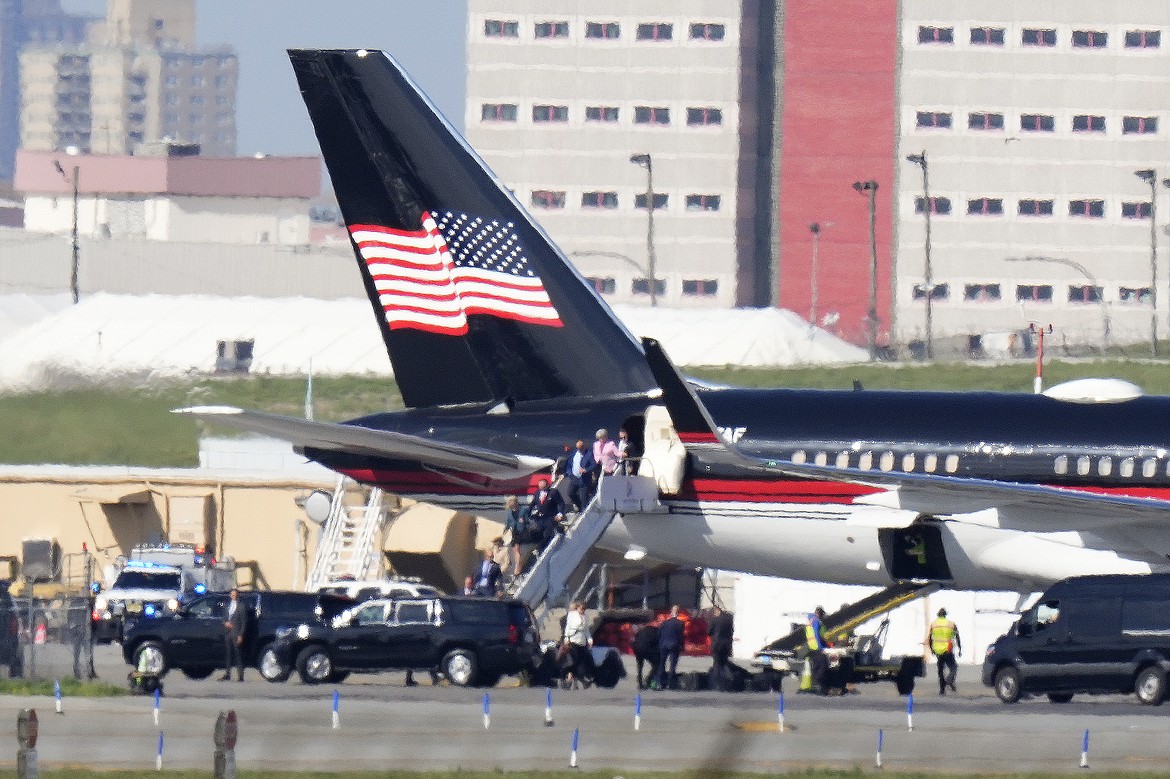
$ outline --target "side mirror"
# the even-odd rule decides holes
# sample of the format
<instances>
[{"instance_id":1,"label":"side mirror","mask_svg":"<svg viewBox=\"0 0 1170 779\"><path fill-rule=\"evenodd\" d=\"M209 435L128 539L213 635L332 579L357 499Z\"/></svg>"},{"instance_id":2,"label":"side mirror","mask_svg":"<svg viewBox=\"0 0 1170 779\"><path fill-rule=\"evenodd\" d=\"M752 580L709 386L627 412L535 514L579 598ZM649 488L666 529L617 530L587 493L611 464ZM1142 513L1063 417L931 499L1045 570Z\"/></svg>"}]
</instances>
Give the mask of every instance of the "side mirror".
<instances>
[{"instance_id":1,"label":"side mirror","mask_svg":"<svg viewBox=\"0 0 1170 779\"><path fill-rule=\"evenodd\" d=\"M1021 637L1029 635L1032 631L1030 626L1022 620L1014 624L1014 632Z\"/></svg>"}]
</instances>

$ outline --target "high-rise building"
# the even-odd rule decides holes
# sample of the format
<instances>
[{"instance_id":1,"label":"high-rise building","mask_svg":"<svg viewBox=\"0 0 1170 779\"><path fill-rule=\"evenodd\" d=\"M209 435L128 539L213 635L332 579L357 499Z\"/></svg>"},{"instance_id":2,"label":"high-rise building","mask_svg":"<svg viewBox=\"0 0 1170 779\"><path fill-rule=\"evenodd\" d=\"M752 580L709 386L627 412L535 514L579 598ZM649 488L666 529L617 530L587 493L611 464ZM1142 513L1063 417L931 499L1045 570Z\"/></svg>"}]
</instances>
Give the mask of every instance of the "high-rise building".
<instances>
[{"instance_id":1,"label":"high-rise building","mask_svg":"<svg viewBox=\"0 0 1170 779\"><path fill-rule=\"evenodd\" d=\"M162 140L198 145L205 156L232 156L236 149L235 101L239 61L230 46L197 50L194 34L194 0L111 0L105 24L92 29L87 43L80 45L26 46L20 55L22 82L21 147L36 150L76 148L83 153L131 154L141 143Z\"/></svg>"}]
</instances>

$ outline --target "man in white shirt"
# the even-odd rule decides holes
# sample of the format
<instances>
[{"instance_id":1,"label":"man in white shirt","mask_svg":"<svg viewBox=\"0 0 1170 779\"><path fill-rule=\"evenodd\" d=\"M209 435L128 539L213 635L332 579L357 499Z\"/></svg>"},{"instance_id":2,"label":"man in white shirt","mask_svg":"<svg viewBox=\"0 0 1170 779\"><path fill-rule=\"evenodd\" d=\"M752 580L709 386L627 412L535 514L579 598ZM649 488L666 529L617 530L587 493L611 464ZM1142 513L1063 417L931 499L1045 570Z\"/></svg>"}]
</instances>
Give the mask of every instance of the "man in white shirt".
<instances>
[{"instance_id":1,"label":"man in white shirt","mask_svg":"<svg viewBox=\"0 0 1170 779\"><path fill-rule=\"evenodd\" d=\"M585 606L584 601L579 600L572 603L566 617L563 641L573 659L572 669L566 676L566 681L572 686L576 686L577 681L586 676L590 676L593 669L592 655L590 649L592 642L585 616Z\"/></svg>"}]
</instances>

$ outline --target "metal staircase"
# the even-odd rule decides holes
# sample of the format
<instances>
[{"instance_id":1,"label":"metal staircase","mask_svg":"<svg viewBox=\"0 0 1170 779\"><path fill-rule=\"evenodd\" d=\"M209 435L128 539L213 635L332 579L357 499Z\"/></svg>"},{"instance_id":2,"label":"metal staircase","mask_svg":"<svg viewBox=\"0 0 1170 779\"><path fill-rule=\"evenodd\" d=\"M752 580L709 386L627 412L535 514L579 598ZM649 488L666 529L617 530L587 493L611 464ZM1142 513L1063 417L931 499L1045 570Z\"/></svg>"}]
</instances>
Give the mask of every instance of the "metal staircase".
<instances>
[{"instance_id":1,"label":"metal staircase","mask_svg":"<svg viewBox=\"0 0 1170 779\"><path fill-rule=\"evenodd\" d=\"M649 514L667 512L666 508L660 504L655 479L648 477L615 474L601 477L596 495L563 534L557 534L541 553L528 571L513 584L510 594L528 604L538 616L550 605L563 605L570 578L589 552L601 537L617 515L627 513Z\"/></svg>"},{"instance_id":2,"label":"metal staircase","mask_svg":"<svg viewBox=\"0 0 1170 779\"><path fill-rule=\"evenodd\" d=\"M368 501L364 504L347 501L346 476L338 479L330 509L316 552L314 563L305 582L305 591L315 591L325 583L344 577L351 577L360 581L368 578L377 566L377 541L387 515L382 504L383 493L379 487L371 488Z\"/></svg>"}]
</instances>

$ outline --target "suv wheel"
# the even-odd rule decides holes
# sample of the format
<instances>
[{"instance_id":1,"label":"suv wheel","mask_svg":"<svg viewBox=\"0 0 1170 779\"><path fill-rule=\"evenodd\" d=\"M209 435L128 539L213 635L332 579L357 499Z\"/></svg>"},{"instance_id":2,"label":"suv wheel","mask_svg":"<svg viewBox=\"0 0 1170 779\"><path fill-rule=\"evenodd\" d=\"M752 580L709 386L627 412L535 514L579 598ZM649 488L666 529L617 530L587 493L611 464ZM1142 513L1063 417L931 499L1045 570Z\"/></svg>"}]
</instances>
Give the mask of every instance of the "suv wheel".
<instances>
[{"instance_id":1,"label":"suv wheel","mask_svg":"<svg viewBox=\"0 0 1170 779\"><path fill-rule=\"evenodd\" d=\"M268 643L261 651L258 656L257 667L262 677L270 682L277 683L286 681L293 670L283 663L279 654L272 645Z\"/></svg>"},{"instance_id":2,"label":"suv wheel","mask_svg":"<svg viewBox=\"0 0 1170 779\"><path fill-rule=\"evenodd\" d=\"M148 674L161 677L166 673L168 669L164 652L161 646L157 642L149 641L140 645L135 651L133 657L135 670L141 670Z\"/></svg>"},{"instance_id":3,"label":"suv wheel","mask_svg":"<svg viewBox=\"0 0 1170 779\"><path fill-rule=\"evenodd\" d=\"M209 667L184 667L179 670L188 678L194 680L200 680L205 679L211 675L214 669Z\"/></svg>"},{"instance_id":4,"label":"suv wheel","mask_svg":"<svg viewBox=\"0 0 1170 779\"><path fill-rule=\"evenodd\" d=\"M475 655L467 649L457 649L448 653L444 658L441 665L442 670L452 684L459 686L470 686L475 683L477 672L477 661Z\"/></svg>"},{"instance_id":5,"label":"suv wheel","mask_svg":"<svg viewBox=\"0 0 1170 779\"><path fill-rule=\"evenodd\" d=\"M297 669L302 682L306 684L318 684L330 681L333 671L330 655L324 646L315 645L306 648L299 653L297 660Z\"/></svg>"},{"instance_id":6,"label":"suv wheel","mask_svg":"<svg viewBox=\"0 0 1170 779\"><path fill-rule=\"evenodd\" d=\"M1063 692L1058 693L1056 692L1046 694L1051 703L1060 704L1068 703L1073 699L1074 695L1073 693Z\"/></svg>"},{"instance_id":7,"label":"suv wheel","mask_svg":"<svg viewBox=\"0 0 1170 779\"><path fill-rule=\"evenodd\" d=\"M1002 702L1010 704L1018 701L1021 694L1021 682L1019 672L1010 665L999 670L994 677L994 688L997 696Z\"/></svg>"},{"instance_id":8,"label":"suv wheel","mask_svg":"<svg viewBox=\"0 0 1170 779\"><path fill-rule=\"evenodd\" d=\"M1166 674L1159 666L1148 666L1138 674L1135 684L1135 692L1138 698L1143 704L1155 706L1162 704L1166 694Z\"/></svg>"}]
</instances>

